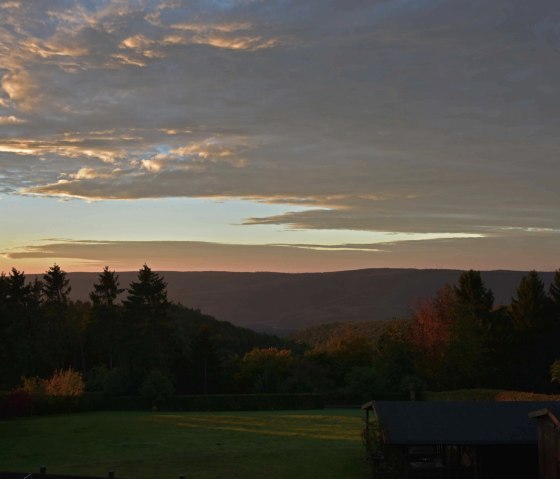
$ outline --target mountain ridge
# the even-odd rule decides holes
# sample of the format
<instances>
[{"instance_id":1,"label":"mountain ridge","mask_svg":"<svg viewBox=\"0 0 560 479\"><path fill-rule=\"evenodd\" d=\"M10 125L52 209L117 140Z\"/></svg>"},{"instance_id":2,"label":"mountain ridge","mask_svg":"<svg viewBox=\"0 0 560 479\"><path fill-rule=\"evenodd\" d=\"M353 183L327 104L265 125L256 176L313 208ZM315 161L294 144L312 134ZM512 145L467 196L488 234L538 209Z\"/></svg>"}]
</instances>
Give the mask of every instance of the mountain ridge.
<instances>
[{"instance_id":1,"label":"mountain ridge","mask_svg":"<svg viewBox=\"0 0 560 479\"><path fill-rule=\"evenodd\" d=\"M282 335L317 324L333 322L361 321L407 317L416 301L431 296L446 283L455 284L462 270L397 268L370 268L355 270L314 273L236 272L218 271L196 272L158 271L168 284L169 299L213 316L220 320L257 330ZM494 293L497 304L509 304L521 279L527 273L523 271L496 270L481 272L484 282ZM68 276L72 286L71 299L76 300L86 300L99 273L69 272ZM137 277L137 271L118 272L121 286L125 288ZM541 272L541 276L547 288L552 280L554 272ZM42 275L28 275L29 279Z\"/></svg>"}]
</instances>

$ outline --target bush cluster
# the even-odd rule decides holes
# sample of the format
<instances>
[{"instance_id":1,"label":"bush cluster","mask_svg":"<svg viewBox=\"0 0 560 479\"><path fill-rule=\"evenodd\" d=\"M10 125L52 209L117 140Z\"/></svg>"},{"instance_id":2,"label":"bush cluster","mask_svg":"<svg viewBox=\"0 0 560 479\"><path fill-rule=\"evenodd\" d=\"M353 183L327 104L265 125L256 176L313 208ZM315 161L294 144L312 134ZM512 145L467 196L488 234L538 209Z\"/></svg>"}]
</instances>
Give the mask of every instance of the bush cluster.
<instances>
[{"instance_id":1,"label":"bush cluster","mask_svg":"<svg viewBox=\"0 0 560 479\"><path fill-rule=\"evenodd\" d=\"M68 412L72 411L78 407L80 397L84 394L85 386L82 375L72 369L65 370L55 370L51 377L47 379L43 379L35 377L23 377L21 387L13 389L0 398L0 417L8 418L28 416L34 413L38 414Z\"/></svg>"}]
</instances>

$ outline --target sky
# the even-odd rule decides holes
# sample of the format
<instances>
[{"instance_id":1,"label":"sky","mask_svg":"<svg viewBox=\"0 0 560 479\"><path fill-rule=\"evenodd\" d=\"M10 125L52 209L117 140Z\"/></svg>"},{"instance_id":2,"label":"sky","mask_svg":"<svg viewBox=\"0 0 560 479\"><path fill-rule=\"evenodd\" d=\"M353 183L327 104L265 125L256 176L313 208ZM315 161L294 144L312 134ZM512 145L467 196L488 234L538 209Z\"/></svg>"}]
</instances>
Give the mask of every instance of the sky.
<instances>
[{"instance_id":1,"label":"sky","mask_svg":"<svg viewBox=\"0 0 560 479\"><path fill-rule=\"evenodd\" d=\"M560 267L560 3L556 0L145 0L0 0L0 272L15 267L28 273L41 273L55 262L67 271L136 270L146 263L156 270L303 271L328 271L374 267L506 269L552 271Z\"/></svg>"}]
</instances>

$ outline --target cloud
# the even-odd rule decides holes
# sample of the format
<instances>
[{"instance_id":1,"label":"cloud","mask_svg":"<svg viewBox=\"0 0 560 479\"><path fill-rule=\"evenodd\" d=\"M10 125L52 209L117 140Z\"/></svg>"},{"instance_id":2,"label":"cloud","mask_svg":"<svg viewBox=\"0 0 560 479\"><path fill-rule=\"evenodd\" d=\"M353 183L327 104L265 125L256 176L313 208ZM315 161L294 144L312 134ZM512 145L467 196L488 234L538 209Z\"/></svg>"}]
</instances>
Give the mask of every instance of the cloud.
<instances>
[{"instance_id":1,"label":"cloud","mask_svg":"<svg viewBox=\"0 0 560 479\"><path fill-rule=\"evenodd\" d=\"M42 272L55 262L70 270L99 271L107 264L118 270L135 270L145 262L157 270L175 270L206 271L210 270L299 272L314 271L331 271L379 267L478 269L483 270L502 269L505 263L509 269L525 271L533 269L551 271L550 262L538 254L538 248L544 248L556 257L560 254L558 234L530 235L511 234L504 238L495 237L477 238L449 238L433 240L421 240L365 245L335 245L331 246L311 245L248 245L179 241L55 241L47 244L30 246L2 252L4 259L0 258L0 267L6 270L15 263L26 265L28 272Z\"/></svg>"},{"instance_id":2,"label":"cloud","mask_svg":"<svg viewBox=\"0 0 560 479\"><path fill-rule=\"evenodd\" d=\"M25 120L24 120L13 115L8 115L4 116L0 116L0 125L18 124L25 123Z\"/></svg>"},{"instance_id":3,"label":"cloud","mask_svg":"<svg viewBox=\"0 0 560 479\"><path fill-rule=\"evenodd\" d=\"M278 2L85 2L37 4L3 3L0 24L0 123L4 127L0 138L1 192L93 199L179 197L243 198L310 207L306 210L272 216L246 218L245 225L277 225L300 229L329 229L493 235L503 237L507 228L518 228L521 236L535 229L555 228L559 224L558 195L559 107L557 5L551 0L538 0L529 7L520 2L394 1L286 1Z\"/></svg>"}]
</instances>

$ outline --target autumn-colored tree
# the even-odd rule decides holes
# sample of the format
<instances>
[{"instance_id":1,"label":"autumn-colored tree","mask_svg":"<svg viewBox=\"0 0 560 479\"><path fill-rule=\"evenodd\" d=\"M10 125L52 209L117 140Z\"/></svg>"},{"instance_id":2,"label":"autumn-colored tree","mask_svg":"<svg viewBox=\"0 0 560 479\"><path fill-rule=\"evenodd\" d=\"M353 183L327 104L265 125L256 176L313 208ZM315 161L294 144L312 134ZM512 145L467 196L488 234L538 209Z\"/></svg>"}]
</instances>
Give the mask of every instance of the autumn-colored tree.
<instances>
[{"instance_id":1,"label":"autumn-colored tree","mask_svg":"<svg viewBox=\"0 0 560 479\"><path fill-rule=\"evenodd\" d=\"M414 308L412 318L410 340L417 355L416 365L418 369L425 378L435 386L441 383L440 378L441 372L444 365L449 346L452 339L453 327L457 304L457 298L454 287L447 284L437 291L433 298L421 300Z\"/></svg>"},{"instance_id":2,"label":"autumn-colored tree","mask_svg":"<svg viewBox=\"0 0 560 479\"><path fill-rule=\"evenodd\" d=\"M448 345L451 339L452 329L452 325L455 314L457 299L454 288L450 285L446 285L438 290L433 298L429 299L423 299L414 307L411 328L411 341L417 351L429 362L443 360Z\"/></svg>"},{"instance_id":3,"label":"autumn-colored tree","mask_svg":"<svg viewBox=\"0 0 560 479\"><path fill-rule=\"evenodd\" d=\"M258 393L273 393L278 392L281 385L288 377L294 363L294 358L291 351L287 349L269 348L255 348L245 354L241 361L240 366L239 379L252 388L253 392Z\"/></svg>"},{"instance_id":4,"label":"autumn-colored tree","mask_svg":"<svg viewBox=\"0 0 560 479\"><path fill-rule=\"evenodd\" d=\"M347 325L342 332L328 339L324 351L341 365L343 365L347 368L358 367L367 367L372 365L373 360L374 350L372 345L368 338L358 332L349 325Z\"/></svg>"}]
</instances>

